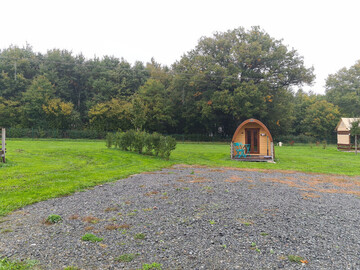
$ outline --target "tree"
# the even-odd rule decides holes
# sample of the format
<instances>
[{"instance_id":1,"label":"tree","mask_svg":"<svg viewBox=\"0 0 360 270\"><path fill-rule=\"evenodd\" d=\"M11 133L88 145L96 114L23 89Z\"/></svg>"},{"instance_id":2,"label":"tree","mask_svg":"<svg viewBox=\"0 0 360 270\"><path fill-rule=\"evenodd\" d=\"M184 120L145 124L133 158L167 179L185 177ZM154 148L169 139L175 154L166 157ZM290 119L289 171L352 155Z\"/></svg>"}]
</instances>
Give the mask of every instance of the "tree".
<instances>
[{"instance_id":1,"label":"tree","mask_svg":"<svg viewBox=\"0 0 360 270\"><path fill-rule=\"evenodd\" d=\"M126 100L116 99L114 98L109 101L101 103L94 105L89 111L89 116L90 126L95 129L103 131L108 131L127 130L132 127L131 118L132 104Z\"/></svg>"},{"instance_id":2,"label":"tree","mask_svg":"<svg viewBox=\"0 0 360 270\"><path fill-rule=\"evenodd\" d=\"M175 120L173 118L173 112L174 108L170 98L169 100L169 91L165 87L159 80L153 79L149 79L144 85L139 88L138 95L146 109L146 121L144 124L146 130L151 131L165 132L169 126L173 126L175 124Z\"/></svg>"},{"instance_id":3,"label":"tree","mask_svg":"<svg viewBox=\"0 0 360 270\"><path fill-rule=\"evenodd\" d=\"M43 109L43 105L47 103L49 100L55 96L55 91L54 87L48 79L44 76L36 76L29 87L23 95L22 101L24 105L22 107L22 113L23 125L26 127L46 127L46 114Z\"/></svg>"},{"instance_id":4,"label":"tree","mask_svg":"<svg viewBox=\"0 0 360 270\"><path fill-rule=\"evenodd\" d=\"M7 100L1 97L0 98L0 127L13 127L17 126L20 122L21 110L20 106L20 102L17 101Z\"/></svg>"},{"instance_id":5,"label":"tree","mask_svg":"<svg viewBox=\"0 0 360 270\"><path fill-rule=\"evenodd\" d=\"M330 103L325 100L321 100L316 102L308 107L306 111L306 116L304 119L302 124L307 127L306 134L313 136L319 139L326 139L331 140L334 136L331 135L334 134L334 130L338 121L340 117L340 113L338 107Z\"/></svg>"},{"instance_id":6,"label":"tree","mask_svg":"<svg viewBox=\"0 0 360 270\"><path fill-rule=\"evenodd\" d=\"M350 134L355 137L355 155L357 155L357 139L360 134L360 120L357 120L351 123L351 125Z\"/></svg>"},{"instance_id":7,"label":"tree","mask_svg":"<svg viewBox=\"0 0 360 270\"><path fill-rule=\"evenodd\" d=\"M213 37L205 37L201 38L196 48L182 57L180 61L173 65L174 70L179 74L174 80L174 90L181 99L182 121L191 127L191 131L198 131L216 132L219 126L228 134L232 134L237 125L251 115L251 117L259 116L264 123L271 128L273 133L288 132L291 127L292 117L292 87L310 83L314 80L313 69L304 67L303 59L294 49L290 50L279 40L275 40L258 27L252 27L249 31L239 28L225 32L216 33Z\"/></svg>"},{"instance_id":8,"label":"tree","mask_svg":"<svg viewBox=\"0 0 360 270\"><path fill-rule=\"evenodd\" d=\"M360 59L355 64L348 69L344 67L334 74L328 76L326 83L326 99L335 105L339 106L340 111L343 116L352 117L360 117Z\"/></svg>"},{"instance_id":9,"label":"tree","mask_svg":"<svg viewBox=\"0 0 360 270\"><path fill-rule=\"evenodd\" d=\"M294 105L294 113L293 130L292 130L295 135L305 134L307 131L307 127L304 123L303 120L305 119L308 107L315 103L316 101L320 101L320 99L324 97L320 96L319 96L311 92L310 93L306 93L301 89L300 89L295 93L293 101Z\"/></svg>"},{"instance_id":10,"label":"tree","mask_svg":"<svg viewBox=\"0 0 360 270\"><path fill-rule=\"evenodd\" d=\"M70 116L74 114L74 105L70 102L65 102L63 101L59 98L55 98L51 99L49 99L46 103L42 105L42 107L46 115L46 119L49 126L56 129L60 129L64 130L69 128L74 117Z\"/></svg>"},{"instance_id":11,"label":"tree","mask_svg":"<svg viewBox=\"0 0 360 270\"><path fill-rule=\"evenodd\" d=\"M141 131L143 128L147 120L147 112L148 110L141 98L138 94L133 94L131 102L132 106L131 111L131 121L136 130Z\"/></svg>"}]
</instances>

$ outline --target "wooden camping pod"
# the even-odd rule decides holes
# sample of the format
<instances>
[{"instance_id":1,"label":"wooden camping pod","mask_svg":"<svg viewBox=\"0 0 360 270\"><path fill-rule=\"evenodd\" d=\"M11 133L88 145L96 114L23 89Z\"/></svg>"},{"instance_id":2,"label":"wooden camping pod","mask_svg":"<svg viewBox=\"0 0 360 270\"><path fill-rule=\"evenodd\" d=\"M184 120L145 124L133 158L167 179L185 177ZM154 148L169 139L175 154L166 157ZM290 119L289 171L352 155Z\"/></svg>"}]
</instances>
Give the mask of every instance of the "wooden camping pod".
<instances>
[{"instance_id":1,"label":"wooden camping pod","mask_svg":"<svg viewBox=\"0 0 360 270\"><path fill-rule=\"evenodd\" d=\"M270 132L266 126L260 121L252 118L244 121L239 125L234 134L232 139L231 146L231 159L237 160L248 161L265 161L274 162L274 150L273 139Z\"/></svg>"}]
</instances>

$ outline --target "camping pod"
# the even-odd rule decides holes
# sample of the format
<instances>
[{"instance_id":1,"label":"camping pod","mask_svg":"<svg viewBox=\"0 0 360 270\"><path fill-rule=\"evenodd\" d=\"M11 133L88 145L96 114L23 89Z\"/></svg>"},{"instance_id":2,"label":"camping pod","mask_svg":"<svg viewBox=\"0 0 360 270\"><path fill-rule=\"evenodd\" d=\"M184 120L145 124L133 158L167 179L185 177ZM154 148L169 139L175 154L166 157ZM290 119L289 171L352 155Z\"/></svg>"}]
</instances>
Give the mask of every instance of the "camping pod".
<instances>
[{"instance_id":1,"label":"camping pod","mask_svg":"<svg viewBox=\"0 0 360 270\"><path fill-rule=\"evenodd\" d=\"M273 140L269 130L261 121L254 119L248 119L240 124L236 130L233 136L231 144L231 159L237 160L248 161L263 161L274 162L274 149Z\"/></svg>"},{"instance_id":2,"label":"camping pod","mask_svg":"<svg viewBox=\"0 0 360 270\"><path fill-rule=\"evenodd\" d=\"M360 121L360 118L341 118L338 123L335 130L336 130L337 134L337 149L341 151L351 151L355 149L354 145L351 141L351 136L350 132L352 125L352 123L356 121Z\"/></svg>"}]
</instances>

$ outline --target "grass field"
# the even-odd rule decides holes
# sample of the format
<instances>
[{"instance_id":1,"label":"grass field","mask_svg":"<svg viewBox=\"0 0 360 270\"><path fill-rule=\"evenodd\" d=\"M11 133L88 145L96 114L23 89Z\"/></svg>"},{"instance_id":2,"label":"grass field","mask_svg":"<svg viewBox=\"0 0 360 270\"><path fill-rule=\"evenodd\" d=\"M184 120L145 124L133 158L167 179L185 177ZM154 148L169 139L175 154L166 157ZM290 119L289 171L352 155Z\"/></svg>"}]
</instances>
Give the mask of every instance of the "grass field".
<instances>
[{"instance_id":1,"label":"grass field","mask_svg":"<svg viewBox=\"0 0 360 270\"><path fill-rule=\"evenodd\" d=\"M0 165L0 215L4 215L13 210L35 202L64 195L102 183L124 178L130 175L143 172L156 170L176 164L182 164L252 168L290 170L321 173L352 175L360 175L360 155L356 156L352 153L338 152L335 146L328 146L325 150L321 146L311 148L307 145L300 145L280 147L276 147L276 164L240 162L229 160L229 144L213 144L179 143L168 161L153 156L144 156L129 152L123 152L116 149L106 149L104 141L66 140L7 140L7 163Z\"/></svg>"}]
</instances>

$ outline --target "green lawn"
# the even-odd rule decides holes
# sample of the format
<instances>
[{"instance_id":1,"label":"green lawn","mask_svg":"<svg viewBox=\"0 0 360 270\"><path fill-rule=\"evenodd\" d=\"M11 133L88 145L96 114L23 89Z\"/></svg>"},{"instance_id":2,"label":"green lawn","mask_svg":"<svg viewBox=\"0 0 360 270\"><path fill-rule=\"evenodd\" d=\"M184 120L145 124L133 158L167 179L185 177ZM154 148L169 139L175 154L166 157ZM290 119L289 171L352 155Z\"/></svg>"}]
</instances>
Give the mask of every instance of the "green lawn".
<instances>
[{"instance_id":1,"label":"green lawn","mask_svg":"<svg viewBox=\"0 0 360 270\"><path fill-rule=\"evenodd\" d=\"M211 166L239 167L290 170L325 173L353 175L360 175L359 156L349 153L337 152L335 145L323 150L321 146L311 148L307 145L275 147L277 164L240 162L229 160L229 144L213 144L179 143L168 161L155 157L138 155L134 153L120 151L116 149L106 149L104 141L66 140L7 140L7 163L0 165L0 216L13 210L38 201L67 194L102 183L112 181L145 171L156 170L176 164L195 164Z\"/></svg>"}]
</instances>

